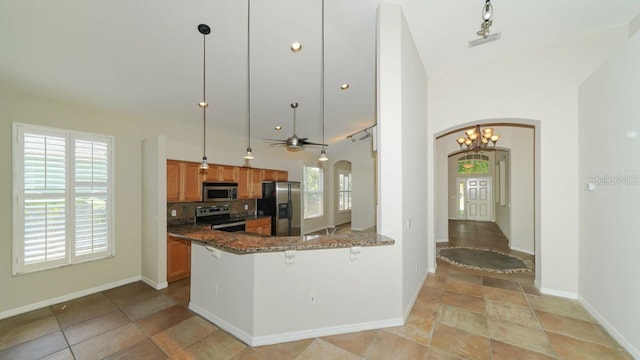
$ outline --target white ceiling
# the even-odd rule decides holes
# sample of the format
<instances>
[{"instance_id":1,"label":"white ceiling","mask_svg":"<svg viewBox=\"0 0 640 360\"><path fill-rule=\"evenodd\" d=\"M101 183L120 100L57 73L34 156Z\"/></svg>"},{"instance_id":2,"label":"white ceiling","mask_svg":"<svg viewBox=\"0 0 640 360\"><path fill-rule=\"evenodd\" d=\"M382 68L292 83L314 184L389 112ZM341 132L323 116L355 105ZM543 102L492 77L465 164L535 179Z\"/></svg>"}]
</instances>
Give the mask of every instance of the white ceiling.
<instances>
[{"instance_id":1,"label":"white ceiling","mask_svg":"<svg viewBox=\"0 0 640 360\"><path fill-rule=\"evenodd\" d=\"M26 0L1 0L0 8L0 86L137 116L145 116L196 127L201 125L202 114L197 105L202 96L202 35L196 30L199 23L210 24L213 33L207 37L207 77L208 123L210 127L234 134L247 134L247 2L239 0L146 1L136 0L66 0L48 1ZM428 74L434 76L463 67L534 49L625 24L640 12L640 0L582 0L492 1L495 12L493 32L502 31L501 41L470 49L467 45L479 28L483 0L438 1L430 0L395 0L403 9ZM265 138L285 138L291 135L292 115L289 103L299 102L297 135L321 142L320 97L320 59L321 0L251 0L251 102L253 142ZM325 103L326 141L330 144L346 140L345 136L375 123L375 23L378 0L325 0ZM303 52L292 53L288 46L295 40L303 42ZM347 92L338 88L345 81L352 85ZM277 124L285 127L280 133L273 129Z\"/></svg>"}]
</instances>

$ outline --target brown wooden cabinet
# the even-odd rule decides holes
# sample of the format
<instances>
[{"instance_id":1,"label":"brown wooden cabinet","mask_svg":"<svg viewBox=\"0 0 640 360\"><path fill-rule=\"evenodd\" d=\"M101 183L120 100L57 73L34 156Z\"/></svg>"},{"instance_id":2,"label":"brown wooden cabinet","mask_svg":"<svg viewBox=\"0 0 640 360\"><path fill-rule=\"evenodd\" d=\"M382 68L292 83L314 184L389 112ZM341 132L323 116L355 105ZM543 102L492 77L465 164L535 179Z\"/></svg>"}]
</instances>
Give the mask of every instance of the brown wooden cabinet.
<instances>
[{"instance_id":1,"label":"brown wooden cabinet","mask_svg":"<svg viewBox=\"0 0 640 360\"><path fill-rule=\"evenodd\" d=\"M167 160L167 202L198 202L202 200L202 181L215 182L223 182L238 183L238 199L258 199L262 197L262 181L288 181L288 172L279 170L263 169L215 164L210 164L208 170L203 170L199 169L200 163L174 160Z\"/></svg>"},{"instance_id":2,"label":"brown wooden cabinet","mask_svg":"<svg viewBox=\"0 0 640 360\"><path fill-rule=\"evenodd\" d=\"M170 236L167 236L167 281L170 282L185 278L190 276L191 268L191 243L190 241Z\"/></svg>"},{"instance_id":3,"label":"brown wooden cabinet","mask_svg":"<svg viewBox=\"0 0 640 360\"><path fill-rule=\"evenodd\" d=\"M288 179L288 172L279 170L264 169L263 177L263 181L287 181Z\"/></svg>"},{"instance_id":4,"label":"brown wooden cabinet","mask_svg":"<svg viewBox=\"0 0 640 360\"><path fill-rule=\"evenodd\" d=\"M248 220L246 223L246 232L254 233L259 234L271 236L271 217L263 218L252 220Z\"/></svg>"},{"instance_id":5,"label":"brown wooden cabinet","mask_svg":"<svg viewBox=\"0 0 640 360\"><path fill-rule=\"evenodd\" d=\"M190 202L201 201L202 197L201 193L202 181L205 175L199 167L200 163L171 160L167 160L167 202Z\"/></svg>"},{"instance_id":6,"label":"brown wooden cabinet","mask_svg":"<svg viewBox=\"0 0 640 360\"><path fill-rule=\"evenodd\" d=\"M240 167L238 172L239 176L238 185L238 199L258 199L262 197L262 189L263 173L263 169L259 169L243 167Z\"/></svg>"},{"instance_id":7,"label":"brown wooden cabinet","mask_svg":"<svg viewBox=\"0 0 640 360\"><path fill-rule=\"evenodd\" d=\"M206 181L213 182L227 182L238 183L238 167L232 166L214 164L209 167L206 173Z\"/></svg>"}]
</instances>

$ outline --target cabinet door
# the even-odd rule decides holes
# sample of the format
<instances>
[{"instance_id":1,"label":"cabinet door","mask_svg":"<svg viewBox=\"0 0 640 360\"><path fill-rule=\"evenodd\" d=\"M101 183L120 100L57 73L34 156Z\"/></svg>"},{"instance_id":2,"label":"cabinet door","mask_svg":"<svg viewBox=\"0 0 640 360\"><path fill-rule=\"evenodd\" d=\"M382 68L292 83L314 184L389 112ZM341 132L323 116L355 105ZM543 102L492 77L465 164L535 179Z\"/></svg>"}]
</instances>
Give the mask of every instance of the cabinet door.
<instances>
[{"instance_id":1,"label":"cabinet door","mask_svg":"<svg viewBox=\"0 0 640 360\"><path fill-rule=\"evenodd\" d=\"M238 199L249 199L250 197L251 186L250 185L250 168L238 168Z\"/></svg>"},{"instance_id":2,"label":"cabinet door","mask_svg":"<svg viewBox=\"0 0 640 360\"><path fill-rule=\"evenodd\" d=\"M273 170L265 169L264 172L263 177L263 181L278 181L279 179L279 171L275 170Z\"/></svg>"},{"instance_id":3,"label":"cabinet door","mask_svg":"<svg viewBox=\"0 0 640 360\"><path fill-rule=\"evenodd\" d=\"M219 182L221 178L220 174L221 172L222 166L220 165L213 164L209 164L209 169L206 170L206 175L205 180L209 182Z\"/></svg>"},{"instance_id":4,"label":"cabinet door","mask_svg":"<svg viewBox=\"0 0 640 360\"><path fill-rule=\"evenodd\" d=\"M246 232L254 233L259 234L271 236L271 218L261 218L263 219L251 220L246 222Z\"/></svg>"},{"instance_id":5,"label":"cabinet door","mask_svg":"<svg viewBox=\"0 0 640 360\"><path fill-rule=\"evenodd\" d=\"M257 199L262 198L262 187L263 175L264 171L261 169L251 169L250 174L251 172L250 181L251 185L250 194L250 198Z\"/></svg>"},{"instance_id":6,"label":"cabinet door","mask_svg":"<svg viewBox=\"0 0 640 360\"><path fill-rule=\"evenodd\" d=\"M176 161L168 160L166 165L167 169L167 202L176 202L180 200L181 184L180 167L180 163Z\"/></svg>"},{"instance_id":7,"label":"cabinet door","mask_svg":"<svg viewBox=\"0 0 640 360\"><path fill-rule=\"evenodd\" d=\"M184 162L184 173L183 177L184 181L184 201L202 201L202 185L200 172L199 163L189 162Z\"/></svg>"},{"instance_id":8,"label":"cabinet door","mask_svg":"<svg viewBox=\"0 0 640 360\"><path fill-rule=\"evenodd\" d=\"M170 282L190 276L190 250L191 245L189 241L175 238L168 236L167 241L167 281Z\"/></svg>"},{"instance_id":9,"label":"cabinet door","mask_svg":"<svg viewBox=\"0 0 640 360\"><path fill-rule=\"evenodd\" d=\"M278 171L277 175L278 175L277 181L288 181L288 171Z\"/></svg>"},{"instance_id":10,"label":"cabinet door","mask_svg":"<svg viewBox=\"0 0 640 360\"><path fill-rule=\"evenodd\" d=\"M238 167L226 166L221 166L221 181L226 182L233 182L237 183L238 181Z\"/></svg>"}]
</instances>

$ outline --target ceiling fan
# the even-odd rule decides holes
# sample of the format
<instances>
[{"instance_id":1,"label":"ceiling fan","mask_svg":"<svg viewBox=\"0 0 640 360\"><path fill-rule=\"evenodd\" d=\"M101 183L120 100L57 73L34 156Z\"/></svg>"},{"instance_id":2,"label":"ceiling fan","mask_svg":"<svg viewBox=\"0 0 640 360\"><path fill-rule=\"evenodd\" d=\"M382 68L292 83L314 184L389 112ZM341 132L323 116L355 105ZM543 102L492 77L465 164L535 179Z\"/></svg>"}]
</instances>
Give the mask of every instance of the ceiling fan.
<instances>
[{"instance_id":1,"label":"ceiling fan","mask_svg":"<svg viewBox=\"0 0 640 360\"><path fill-rule=\"evenodd\" d=\"M301 138L296 135L296 110L300 104L296 102L290 104L290 106L293 110L293 135L288 138L283 140L277 139L262 139L268 141L275 142L271 145L276 146L286 146L288 151L298 151L303 150L305 145L320 146L329 146L326 144L318 143L307 141L308 138Z\"/></svg>"}]
</instances>

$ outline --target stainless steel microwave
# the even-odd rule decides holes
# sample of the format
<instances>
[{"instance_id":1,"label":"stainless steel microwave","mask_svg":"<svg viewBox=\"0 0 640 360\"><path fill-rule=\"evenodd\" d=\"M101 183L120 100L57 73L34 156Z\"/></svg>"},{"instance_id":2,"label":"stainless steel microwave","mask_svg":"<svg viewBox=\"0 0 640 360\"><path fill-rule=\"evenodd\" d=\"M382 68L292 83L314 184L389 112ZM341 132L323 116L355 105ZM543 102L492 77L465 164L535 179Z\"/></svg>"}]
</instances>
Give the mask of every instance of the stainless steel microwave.
<instances>
[{"instance_id":1,"label":"stainless steel microwave","mask_svg":"<svg viewBox=\"0 0 640 360\"><path fill-rule=\"evenodd\" d=\"M202 192L203 198L203 202L213 202L224 201L237 200L238 187L237 183L220 183L204 182Z\"/></svg>"}]
</instances>

